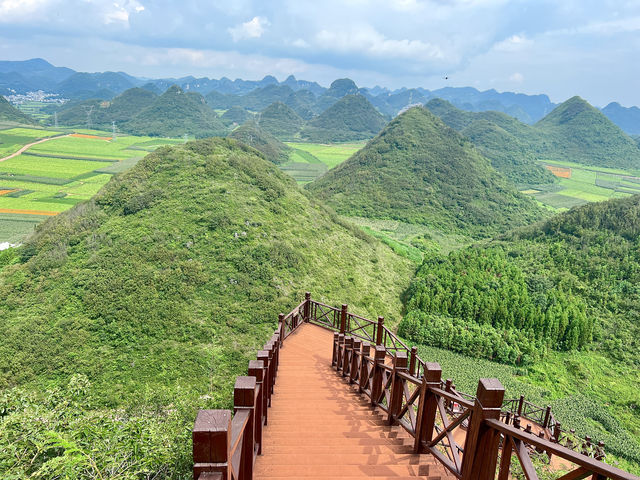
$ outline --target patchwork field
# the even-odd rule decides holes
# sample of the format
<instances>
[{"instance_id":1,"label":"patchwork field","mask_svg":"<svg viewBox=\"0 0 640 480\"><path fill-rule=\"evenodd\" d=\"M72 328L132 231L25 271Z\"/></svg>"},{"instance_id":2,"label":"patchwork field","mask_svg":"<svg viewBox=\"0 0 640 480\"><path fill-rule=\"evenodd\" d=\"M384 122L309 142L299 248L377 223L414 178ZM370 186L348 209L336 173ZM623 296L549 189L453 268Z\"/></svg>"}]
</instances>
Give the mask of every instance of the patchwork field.
<instances>
[{"instance_id":1,"label":"patchwork field","mask_svg":"<svg viewBox=\"0 0 640 480\"><path fill-rule=\"evenodd\" d=\"M558 180L557 184L532 186L521 192L531 196L543 204L558 210L564 210L590 202L602 201L614 198L619 198L634 194L640 193L640 172L606 168L587 166L570 162L552 162L541 162L553 172L557 172Z\"/></svg>"},{"instance_id":2,"label":"patchwork field","mask_svg":"<svg viewBox=\"0 0 640 480\"><path fill-rule=\"evenodd\" d=\"M365 142L361 142L333 144L299 143L295 142L286 142L293 149L290 155L289 162L279 167L293 177L300 184L308 183L323 175L327 171L343 162L365 145Z\"/></svg>"},{"instance_id":3,"label":"patchwork field","mask_svg":"<svg viewBox=\"0 0 640 480\"><path fill-rule=\"evenodd\" d=\"M0 161L0 243L18 243L34 230L38 223L70 208L77 203L90 199L112 176L129 168L149 152L163 145L183 143L183 139L161 139L146 137L123 136L112 139L108 133L90 130L77 130L70 132L24 128L0 128L0 158L6 158L24 147L40 139L63 135L32 146L19 155Z\"/></svg>"}]
</instances>

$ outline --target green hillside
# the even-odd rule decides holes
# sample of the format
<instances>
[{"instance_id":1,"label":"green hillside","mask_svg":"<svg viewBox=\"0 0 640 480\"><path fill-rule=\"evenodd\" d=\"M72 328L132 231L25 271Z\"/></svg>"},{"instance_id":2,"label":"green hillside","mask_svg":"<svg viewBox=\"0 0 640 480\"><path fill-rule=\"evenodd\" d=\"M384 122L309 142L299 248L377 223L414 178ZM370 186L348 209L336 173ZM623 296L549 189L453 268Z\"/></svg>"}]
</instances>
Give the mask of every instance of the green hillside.
<instances>
[{"instance_id":1,"label":"green hillside","mask_svg":"<svg viewBox=\"0 0 640 480\"><path fill-rule=\"evenodd\" d=\"M257 116L256 121L260 128L277 138L281 140L289 140L293 139L303 126L304 120L293 110L288 106L281 102L277 102L272 104L264 110Z\"/></svg>"},{"instance_id":2,"label":"green hillside","mask_svg":"<svg viewBox=\"0 0 640 480\"><path fill-rule=\"evenodd\" d=\"M265 158L275 164L281 164L289 161L289 156L292 149L267 132L258 127L254 121L250 121L235 129L228 136L256 149L264 154Z\"/></svg>"},{"instance_id":3,"label":"green hillside","mask_svg":"<svg viewBox=\"0 0 640 480\"><path fill-rule=\"evenodd\" d=\"M462 111L443 99L434 99L425 104L429 110L441 118L443 122L469 138L483 155L490 159L493 167L499 171L516 184L537 184L552 183L556 180L553 175L536 162L539 158L537 145L539 138L539 133L532 127L523 123L518 120L503 113L490 111L477 113Z\"/></svg>"},{"instance_id":4,"label":"green hillside","mask_svg":"<svg viewBox=\"0 0 640 480\"><path fill-rule=\"evenodd\" d=\"M115 97L110 103L106 113L107 123L114 121L117 123L126 122L139 113L152 105L158 96L154 93L142 88L132 88Z\"/></svg>"},{"instance_id":5,"label":"green hillside","mask_svg":"<svg viewBox=\"0 0 640 480\"><path fill-rule=\"evenodd\" d=\"M504 363L528 365L530 380L567 395L586 394L597 403L612 409L628 431L635 435L635 441L621 433L607 440L607 451L640 464L640 420L637 413L637 396L640 380L635 373L640 367L640 264L640 195L627 198L588 204L558 215L544 222L514 231L488 243L474 246L443 256L436 255L426 258L408 292L407 313L398 330L410 340ZM602 416L587 424L601 439L614 433L614 426ZM579 408L577 415L586 413Z\"/></svg>"},{"instance_id":6,"label":"green hillside","mask_svg":"<svg viewBox=\"0 0 640 480\"><path fill-rule=\"evenodd\" d=\"M0 120L5 121L14 122L24 124L31 125L38 124L35 120L29 116L25 114L16 108L1 95L0 96Z\"/></svg>"},{"instance_id":7,"label":"green hillside","mask_svg":"<svg viewBox=\"0 0 640 480\"><path fill-rule=\"evenodd\" d=\"M534 126L542 133L542 141L540 145L540 154L549 160L568 161L589 165L614 168L635 169L640 168L640 151L631 139L601 112L579 97L573 97L560 105Z\"/></svg>"},{"instance_id":8,"label":"green hillside","mask_svg":"<svg viewBox=\"0 0 640 480\"><path fill-rule=\"evenodd\" d=\"M221 136L226 134L226 128L214 112L206 103L203 97L199 94L190 92L186 93L180 88L172 85L165 93L155 99L150 106L141 111L125 124L122 129L133 134L142 135L174 137L186 134L198 137Z\"/></svg>"},{"instance_id":9,"label":"green hillside","mask_svg":"<svg viewBox=\"0 0 640 480\"><path fill-rule=\"evenodd\" d=\"M230 108L221 116L221 120L227 125L231 125L235 124L240 125L248 120L254 116L244 108L237 106L235 106Z\"/></svg>"},{"instance_id":10,"label":"green hillside","mask_svg":"<svg viewBox=\"0 0 640 480\"><path fill-rule=\"evenodd\" d=\"M397 220L431 226L446 232L465 234L474 237L484 237L503 232L513 227L531 223L542 215L541 210L529 199L519 194L508 181L493 169L487 159L480 155L466 138L451 129L425 108L416 106L396 118L374 139L354 156L307 187L313 194L326 201L340 213L347 215Z\"/></svg>"},{"instance_id":11,"label":"green hillside","mask_svg":"<svg viewBox=\"0 0 640 480\"><path fill-rule=\"evenodd\" d=\"M322 143L355 141L372 138L385 126L386 120L363 95L347 95L334 104L316 118L310 121L308 125L302 130L301 135L306 141Z\"/></svg>"},{"instance_id":12,"label":"green hillside","mask_svg":"<svg viewBox=\"0 0 640 480\"><path fill-rule=\"evenodd\" d=\"M400 316L399 294L406 288L412 268L387 248L303 195L291 178L234 140L209 139L153 152L127 172L110 181L95 198L43 223L14 260L12 250L0 254L0 328L4 339L0 346L0 405L3 427L0 436L0 467L7 478L113 478L181 478L189 477L192 465L190 432L197 408L229 408L235 376L245 373L247 363L275 328L278 312L290 310L308 289L320 301L348 298L354 311L369 316L384 314L392 321Z\"/></svg>"}]
</instances>

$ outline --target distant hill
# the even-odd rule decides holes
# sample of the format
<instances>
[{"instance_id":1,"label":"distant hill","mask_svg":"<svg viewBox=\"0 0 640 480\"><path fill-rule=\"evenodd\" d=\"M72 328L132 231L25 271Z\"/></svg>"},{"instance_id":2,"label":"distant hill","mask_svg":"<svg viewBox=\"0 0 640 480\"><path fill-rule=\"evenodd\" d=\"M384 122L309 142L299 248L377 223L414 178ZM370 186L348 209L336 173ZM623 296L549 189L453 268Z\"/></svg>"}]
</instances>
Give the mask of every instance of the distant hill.
<instances>
[{"instance_id":1,"label":"distant hill","mask_svg":"<svg viewBox=\"0 0 640 480\"><path fill-rule=\"evenodd\" d=\"M632 139L637 143L639 148L640 148L640 135L634 135L636 136L632 136Z\"/></svg>"},{"instance_id":2,"label":"distant hill","mask_svg":"<svg viewBox=\"0 0 640 480\"><path fill-rule=\"evenodd\" d=\"M273 84L265 87L254 90L239 98L239 105L249 110L255 111L259 111L263 110L270 105L276 102L283 102L295 92L290 87L285 85L283 86Z\"/></svg>"},{"instance_id":3,"label":"distant hill","mask_svg":"<svg viewBox=\"0 0 640 480\"><path fill-rule=\"evenodd\" d=\"M249 121L232 131L228 136L260 151L265 157L268 160L275 164L281 164L288 161L291 148L267 132L257 126L254 121Z\"/></svg>"},{"instance_id":4,"label":"distant hill","mask_svg":"<svg viewBox=\"0 0 640 480\"><path fill-rule=\"evenodd\" d=\"M55 87L57 93L69 98L96 98L96 92L102 91L107 92L111 92L111 97L106 97L98 96L98 98L104 98L109 99L130 88L136 86L131 80L131 78L121 73L111 72L105 72L103 73L75 73L64 80Z\"/></svg>"},{"instance_id":5,"label":"distant hill","mask_svg":"<svg viewBox=\"0 0 640 480\"><path fill-rule=\"evenodd\" d=\"M145 109L151 106L158 97L158 95L143 88L133 88L125 91L113 99L110 103L107 114L110 119L107 121L126 122L136 115Z\"/></svg>"},{"instance_id":6,"label":"distant hill","mask_svg":"<svg viewBox=\"0 0 640 480\"><path fill-rule=\"evenodd\" d=\"M308 124L301 132L301 136L305 139L312 142L339 142L369 139L376 135L387 123L385 119L363 95L347 95L341 99Z\"/></svg>"},{"instance_id":7,"label":"distant hill","mask_svg":"<svg viewBox=\"0 0 640 480\"><path fill-rule=\"evenodd\" d=\"M203 97L196 93L185 93L180 87L174 86L155 99L151 105L141 111L122 126L123 130L140 135L163 136L170 136L174 137L186 134L198 137L223 136L227 133L226 128L216 114L206 103Z\"/></svg>"},{"instance_id":8,"label":"distant hill","mask_svg":"<svg viewBox=\"0 0 640 480\"><path fill-rule=\"evenodd\" d=\"M588 165L616 168L640 168L640 151L631 139L601 112L579 97L573 97L560 105L535 125L538 130L542 135L540 146L540 154L551 160L567 160Z\"/></svg>"},{"instance_id":9,"label":"distant hill","mask_svg":"<svg viewBox=\"0 0 640 480\"><path fill-rule=\"evenodd\" d=\"M441 99L432 99L425 105L428 109L438 116L448 125L469 138L483 155L490 159L493 167L516 184L535 184L554 183L555 177L535 161L539 158L537 154L538 133L533 127L523 124L514 118L499 112L483 112L479 113L467 112L458 109L450 103Z\"/></svg>"},{"instance_id":10,"label":"distant hill","mask_svg":"<svg viewBox=\"0 0 640 480\"><path fill-rule=\"evenodd\" d=\"M262 130L281 140L286 140L294 138L304 124L304 120L294 111L282 102L275 102L257 115L256 122Z\"/></svg>"},{"instance_id":11,"label":"distant hill","mask_svg":"<svg viewBox=\"0 0 640 480\"><path fill-rule=\"evenodd\" d=\"M367 97L374 106L383 113L390 116L394 116L404 109L408 107L424 104L428 101L428 97L416 89L406 89L396 93L384 93L377 96L369 95Z\"/></svg>"},{"instance_id":12,"label":"distant hill","mask_svg":"<svg viewBox=\"0 0 640 480\"><path fill-rule=\"evenodd\" d=\"M1 95L0 96L0 121L4 121L15 122L23 124L32 125L37 124L37 121L28 115L22 112L16 108Z\"/></svg>"},{"instance_id":13,"label":"distant hill","mask_svg":"<svg viewBox=\"0 0 640 480\"><path fill-rule=\"evenodd\" d=\"M640 108L634 106L627 108L622 106L616 102L612 102L602 109L602 113L610 120L617 125L626 133L630 135L640 135Z\"/></svg>"},{"instance_id":14,"label":"distant hill","mask_svg":"<svg viewBox=\"0 0 640 480\"><path fill-rule=\"evenodd\" d=\"M63 81L75 73L72 69L61 67L56 67L45 60L37 58L24 61L0 61L0 94L10 94L10 90L22 94L32 91L38 90L51 91L55 89L56 85Z\"/></svg>"},{"instance_id":15,"label":"distant hill","mask_svg":"<svg viewBox=\"0 0 640 480\"><path fill-rule=\"evenodd\" d=\"M377 313L391 319L400 317L400 297L412 272L411 264L303 194L292 179L248 148L228 139L209 139L157 151L108 183L95 198L43 223L18 253L18 263L0 269L0 328L4 340L0 344L0 386L3 390L3 438L19 442L22 455L15 457L12 449L1 449L0 460L26 476L38 471L59 476L90 470L109 476L115 467L121 476L161 476L188 477L192 468L190 431L197 408L228 408L236 376L246 373L247 363L276 329L278 314L299 303L307 290L319 301L331 303L348 297L351 309L370 317ZM91 466L52 462L38 451L57 438L91 454ZM126 452L123 459L114 459L115 452Z\"/></svg>"},{"instance_id":16,"label":"distant hill","mask_svg":"<svg viewBox=\"0 0 640 480\"><path fill-rule=\"evenodd\" d=\"M243 108L238 106L233 106L226 111L221 117L221 120L227 125L237 124L238 125L242 124L251 118L253 118L253 115Z\"/></svg>"},{"instance_id":17,"label":"distant hill","mask_svg":"<svg viewBox=\"0 0 640 480\"><path fill-rule=\"evenodd\" d=\"M533 201L518 193L503 176L496 172L486 158L479 154L467 139L450 128L425 108L415 107L397 117L374 139L348 160L306 187L316 196L326 201L341 214L391 219L428 225L447 232L461 233L477 238L486 237L534 221L544 215Z\"/></svg>"},{"instance_id":18,"label":"distant hill","mask_svg":"<svg viewBox=\"0 0 640 480\"><path fill-rule=\"evenodd\" d=\"M343 97L349 95L355 95L359 93L359 89L353 80L347 78L334 80L329 88L317 99L317 107L318 111L323 112Z\"/></svg>"}]
</instances>

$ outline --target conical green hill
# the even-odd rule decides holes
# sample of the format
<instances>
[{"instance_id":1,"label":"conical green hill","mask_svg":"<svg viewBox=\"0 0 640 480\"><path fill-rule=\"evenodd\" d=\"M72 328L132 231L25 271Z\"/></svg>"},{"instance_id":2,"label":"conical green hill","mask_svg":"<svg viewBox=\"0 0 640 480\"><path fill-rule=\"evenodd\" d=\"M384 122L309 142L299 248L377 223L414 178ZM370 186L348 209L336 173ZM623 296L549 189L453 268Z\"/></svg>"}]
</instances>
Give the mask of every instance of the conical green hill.
<instances>
[{"instance_id":1,"label":"conical green hill","mask_svg":"<svg viewBox=\"0 0 640 480\"><path fill-rule=\"evenodd\" d=\"M142 110L123 126L123 130L136 134L158 136L181 136L185 134L200 137L226 135L226 128L214 112L206 103L203 97L199 94L190 92L186 93L180 88L174 85L159 97L148 107Z\"/></svg>"},{"instance_id":2,"label":"conical green hill","mask_svg":"<svg viewBox=\"0 0 640 480\"><path fill-rule=\"evenodd\" d=\"M590 165L614 168L640 168L640 152L632 139L627 135L601 112L579 97L573 97L560 105L535 125L544 135L544 141L541 147L541 153L551 160L568 161Z\"/></svg>"},{"instance_id":3,"label":"conical green hill","mask_svg":"<svg viewBox=\"0 0 640 480\"><path fill-rule=\"evenodd\" d=\"M346 95L315 119L311 120L301 133L302 137L309 141L316 142L339 142L360 140L372 138L385 126L386 120L363 95Z\"/></svg>"},{"instance_id":4,"label":"conical green hill","mask_svg":"<svg viewBox=\"0 0 640 480\"><path fill-rule=\"evenodd\" d=\"M33 118L26 114L22 112L15 107L0 94L0 121L6 121L13 122L30 125L37 124L37 123Z\"/></svg>"},{"instance_id":5,"label":"conical green hill","mask_svg":"<svg viewBox=\"0 0 640 480\"><path fill-rule=\"evenodd\" d=\"M368 145L345 162L308 186L312 194L327 202L340 213L373 218L384 218L429 225L448 232L462 233L474 237L485 237L539 219L543 213L533 201L518 193L506 179L492 168L490 162L480 154L467 139L447 126L427 109L416 106L396 118L374 139Z\"/></svg>"},{"instance_id":6,"label":"conical green hill","mask_svg":"<svg viewBox=\"0 0 640 480\"><path fill-rule=\"evenodd\" d=\"M237 140L260 151L264 155L266 159L276 164L284 163L288 161L291 148L267 132L257 126L253 119L236 128L233 132L228 136Z\"/></svg>"}]
</instances>

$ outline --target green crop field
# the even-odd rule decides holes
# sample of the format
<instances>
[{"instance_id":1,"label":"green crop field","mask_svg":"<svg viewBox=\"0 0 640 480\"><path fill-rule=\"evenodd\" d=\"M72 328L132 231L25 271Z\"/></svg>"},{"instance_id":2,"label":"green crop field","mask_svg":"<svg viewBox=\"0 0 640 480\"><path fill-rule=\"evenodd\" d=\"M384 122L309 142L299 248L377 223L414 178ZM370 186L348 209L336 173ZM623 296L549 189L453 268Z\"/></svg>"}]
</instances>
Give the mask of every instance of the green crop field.
<instances>
[{"instance_id":1,"label":"green crop field","mask_svg":"<svg viewBox=\"0 0 640 480\"><path fill-rule=\"evenodd\" d=\"M327 171L343 162L352 155L364 146L366 142L359 142L339 144L326 144L304 143L286 142L292 149L287 163L279 167L290 175L300 184L305 184L313 181L323 175Z\"/></svg>"},{"instance_id":2,"label":"green crop field","mask_svg":"<svg viewBox=\"0 0 640 480\"><path fill-rule=\"evenodd\" d=\"M296 150L300 150L309 153L326 165L330 169L338 165L343 162L359 150L365 146L366 142L356 142L350 143L328 144L306 143L297 143L289 142L288 145Z\"/></svg>"},{"instance_id":3,"label":"green crop field","mask_svg":"<svg viewBox=\"0 0 640 480\"><path fill-rule=\"evenodd\" d=\"M17 243L34 230L34 226L49 217L38 213L56 214L67 210L78 203L91 198L108 182L112 175L125 171L150 151L167 144L183 143L185 139L165 139L129 136L117 137L116 141L70 136L64 136L33 146L21 155L0 162L0 218L0 242ZM16 151L35 140L61 134L57 131L26 128L11 128L0 131L0 158ZM91 130L74 130L78 134L110 137L110 133Z\"/></svg>"},{"instance_id":4,"label":"green crop field","mask_svg":"<svg viewBox=\"0 0 640 480\"><path fill-rule=\"evenodd\" d=\"M640 193L640 184L634 182L636 172L600 167L587 166L570 162L544 162L540 163L571 169L571 178L558 178L558 183L547 186L532 186L537 192L527 193L543 204L561 210L567 209L590 202L597 202L617 198L625 197L631 194Z\"/></svg>"}]
</instances>

